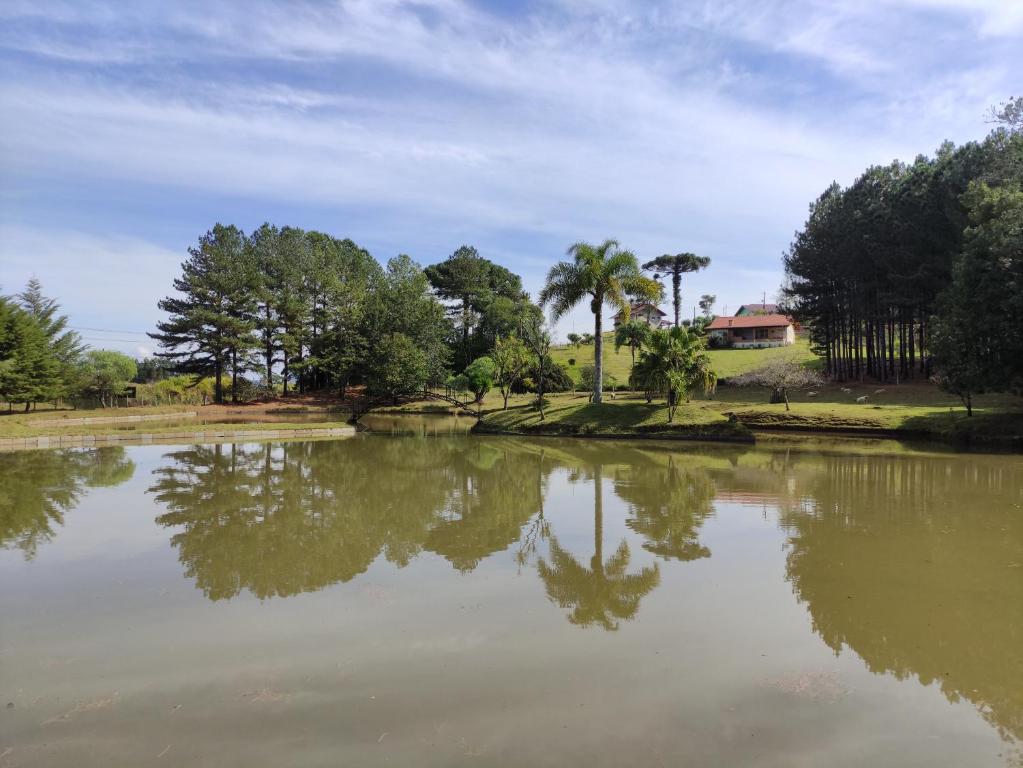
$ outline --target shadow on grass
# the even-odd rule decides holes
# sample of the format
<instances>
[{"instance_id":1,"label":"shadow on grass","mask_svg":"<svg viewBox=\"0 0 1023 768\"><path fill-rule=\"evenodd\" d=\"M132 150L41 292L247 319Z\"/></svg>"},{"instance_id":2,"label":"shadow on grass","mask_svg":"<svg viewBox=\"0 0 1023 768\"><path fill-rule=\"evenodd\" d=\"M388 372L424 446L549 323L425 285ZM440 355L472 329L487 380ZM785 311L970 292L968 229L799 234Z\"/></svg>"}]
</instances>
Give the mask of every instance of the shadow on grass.
<instances>
[{"instance_id":1,"label":"shadow on grass","mask_svg":"<svg viewBox=\"0 0 1023 768\"><path fill-rule=\"evenodd\" d=\"M903 429L915 433L924 434L964 445L994 445L1017 450L1023 449L1023 410L975 412L973 416L968 416L962 411L937 412L930 414L909 417L904 422Z\"/></svg>"},{"instance_id":2,"label":"shadow on grass","mask_svg":"<svg viewBox=\"0 0 1023 768\"><path fill-rule=\"evenodd\" d=\"M694 439L712 439L752 441L752 433L739 423L728 420L716 412L685 405L679 407L673 423L667 422L667 408L663 401L648 404L643 401L619 402L597 404L584 402L579 404L553 404L546 410L544 420L540 420L539 414L530 405L488 414L477 427L476 432L578 436L607 436L630 437L658 436Z\"/></svg>"}]
</instances>

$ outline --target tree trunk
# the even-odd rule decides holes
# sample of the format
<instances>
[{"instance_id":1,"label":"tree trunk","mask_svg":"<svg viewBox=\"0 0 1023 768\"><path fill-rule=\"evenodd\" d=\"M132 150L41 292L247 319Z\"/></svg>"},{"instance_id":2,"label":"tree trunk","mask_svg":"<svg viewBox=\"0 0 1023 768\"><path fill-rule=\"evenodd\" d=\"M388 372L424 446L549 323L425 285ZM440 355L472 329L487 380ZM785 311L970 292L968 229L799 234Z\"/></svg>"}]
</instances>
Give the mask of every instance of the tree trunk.
<instances>
[{"instance_id":1,"label":"tree trunk","mask_svg":"<svg viewBox=\"0 0 1023 768\"><path fill-rule=\"evenodd\" d=\"M502 389L501 391L503 399L503 410L507 410L508 404L508 399L510 392L510 388L506 389Z\"/></svg>"},{"instance_id":2,"label":"tree trunk","mask_svg":"<svg viewBox=\"0 0 1023 768\"><path fill-rule=\"evenodd\" d=\"M679 327L680 323L681 285L681 271L677 269L672 269L673 297L674 323L675 327Z\"/></svg>"},{"instance_id":3,"label":"tree trunk","mask_svg":"<svg viewBox=\"0 0 1023 768\"><path fill-rule=\"evenodd\" d=\"M471 362L469 358L469 328L468 324L470 308L468 296L462 296L462 342L464 363L463 367L468 366Z\"/></svg>"},{"instance_id":4,"label":"tree trunk","mask_svg":"<svg viewBox=\"0 0 1023 768\"><path fill-rule=\"evenodd\" d=\"M965 405L966 405L967 413L968 417L972 417L973 413L972 406L972 394L967 394L964 399Z\"/></svg>"},{"instance_id":5,"label":"tree trunk","mask_svg":"<svg viewBox=\"0 0 1023 768\"><path fill-rule=\"evenodd\" d=\"M603 568L602 548L603 532L602 478L601 466L597 465L594 470L594 558L591 564L592 569L595 574Z\"/></svg>"},{"instance_id":6,"label":"tree trunk","mask_svg":"<svg viewBox=\"0 0 1023 768\"><path fill-rule=\"evenodd\" d=\"M273 346L272 332L270 328L271 316L271 308L268 302L265 308L266 322L267 325L265 333L265 348L264 352L266 367L267 387L268 391L272 389Z\"/></svg>"},{"instance_id":7,"label":"tree trunk","mask_svg":"<svg viewBox=\"0 0 1023 768\"><path fill-rule=\"evenodd\" d=\"M218 354L215 360L215 387L214 400L216 404L223 404L223 392L222 381L223 363L220 355Z\"/></svg>"},{"instance_id":8,"label":"tree trunk","mask_svg":"<svg viewBox=\"0 0 1023 768\"><path fill-rule=\"evenodd\" d=\"M232 368L231 399L233 404L237 404L238 400L237 379L238 375L237 356L237 349L232 349L231 356L232 360L231 364Z\"/></svg>"},{"instance_id":9,"label":"tree trunk","mask_svg":"<svg viewBox=\"0 0 1023 768\"><path fill-rule=\"evenodd\" d=\"M602 315L603 297L596 297L594 300L595 329L594 344L595 355L594 370L595 377L593 395L593 403L600 403L602 400L602 351L603 347L602 330Z\"/></svg>"}]
</instances>

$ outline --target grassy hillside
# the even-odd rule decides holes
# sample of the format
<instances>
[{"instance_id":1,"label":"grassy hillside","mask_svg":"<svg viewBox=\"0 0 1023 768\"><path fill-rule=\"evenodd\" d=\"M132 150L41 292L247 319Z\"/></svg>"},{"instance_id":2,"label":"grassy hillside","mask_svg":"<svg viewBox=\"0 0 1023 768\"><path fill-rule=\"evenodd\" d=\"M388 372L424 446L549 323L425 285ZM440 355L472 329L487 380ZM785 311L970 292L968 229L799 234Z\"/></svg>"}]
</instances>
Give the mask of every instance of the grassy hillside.
<instances>
[{"instance_id":1,"label":"grassy hillside","mask_svg":"<svg viewBox=\"0 0 1023 768\"><path fill-rule=\"evenodd\" d=\"M725 349L708 351L713 367L719 378L728 378L758 367L770 357L780 355L794 355L810 363L818 358L809 350L809 342L804 338L799 338L793 346L762 349ZM605 334L603 361L606 373L615 377L619 386L627 386L631 367L631 356L628 348L624 347L616 353L614 347L614 333ZM579 381L580 367L593 363L594 345L566 345L553 348L551 353L554 360L565 366L575 381ZM574 366L569 364L571 359L575 360Z\"/></svg>"}]
</instances>

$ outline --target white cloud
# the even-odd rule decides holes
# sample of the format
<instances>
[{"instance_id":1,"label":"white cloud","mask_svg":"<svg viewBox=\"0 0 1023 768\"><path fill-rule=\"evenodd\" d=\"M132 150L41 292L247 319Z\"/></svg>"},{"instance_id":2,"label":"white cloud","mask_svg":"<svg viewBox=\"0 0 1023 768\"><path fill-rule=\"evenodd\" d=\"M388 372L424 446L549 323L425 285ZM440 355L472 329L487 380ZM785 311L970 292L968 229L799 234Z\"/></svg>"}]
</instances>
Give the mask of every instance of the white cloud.
<instances>
[{"instance_id":1,"label":"white cloud","mask_svg":"<svg viewBox=\"0 0 1023 768\"><path fill-rule=\"evenodd\" d=\"M58 298L72 325L92 346L134 353L149 343L144 333L155 328L156 321L162 317L156 306L156 301L170 291L172 280L178 273L182 255L139 239L121 236L101 236L75 231L0 225L0 288L7 294L18 292L31 277L39 278L46 294Z\"/></svg>"},{"instance_id":2,"label":"white cloud","mask_svg":"<svg viewBox=\"0 0 1023 768\"><path fill-rule=\"evenodd\" d=\"M357 0L334 4L105 4L9 5L4 45L56 63L27 66L0 82L0 108L7 119L0 135L3 161L13 174L112 180L243 200L259 221L281 203L367 211L392 241L400 234L412 254L428 236L487 243L535 289L544 269L569 241L614 235L644 256L687 248L712 255L715 271L694 278L693 290L719 293L719 303L740 303L773 288L781 274L778 256L805 216L807 203L833 178L847 183L865 165L929 151L944 137L961 140L982 134L985 107L1008 96L1022 56L1006 39L1020 18L1003 3L948 0L697 2L685 4L566 0L510 21L456 0L411 3ZM920 41L908 19L937 24L939 13L969 21L938 38ZM501 239L508 231L527 241L560 244L548 254L518 249ZM966 55L960 45L987 35L990 56ZM66 257L52 249L40 263L65 264ZM144 288L150 303L170 284L167 276L157 289ZM113 65L132 60L131 71Z\"/></svg>"}]
</instances>

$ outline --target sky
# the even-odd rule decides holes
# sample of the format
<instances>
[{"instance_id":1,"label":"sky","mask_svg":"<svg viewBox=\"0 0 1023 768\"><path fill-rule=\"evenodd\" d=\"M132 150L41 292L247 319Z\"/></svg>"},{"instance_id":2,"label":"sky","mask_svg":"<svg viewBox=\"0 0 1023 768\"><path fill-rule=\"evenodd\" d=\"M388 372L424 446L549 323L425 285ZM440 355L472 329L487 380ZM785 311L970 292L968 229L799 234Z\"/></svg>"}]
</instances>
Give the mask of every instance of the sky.
<instances>
[{"instance_id":1,"label":"sky","mask_svg":"<svg viewBox=\"0 0 1023 768\"><path fill-rule=\"evenodd\" d=\"M13 294L35 275L64 308L90 345L146 355L154 348L144 334L162 317L155 303L168 292L189 247L217 221L250 231L267 220L353 238L382 262L404 252L425 266L442 260L463 243L520 274L535 297L548 270L574 242L615 238L642 260L686 250L711 257L711 268L684 281L684 315L704 292L716 295L719 314L776 294L783 277L781 258L812 202L833 180L846 185L868 166L932 153L944 139L959 143L984 137L990 107L1023 92L1023 0L578 0L278 2L78 2L4 0L0 13L0 292ZM584 307L559 322L558 336L592 329L592 317Z\"/></svg>"}]
</instances>

